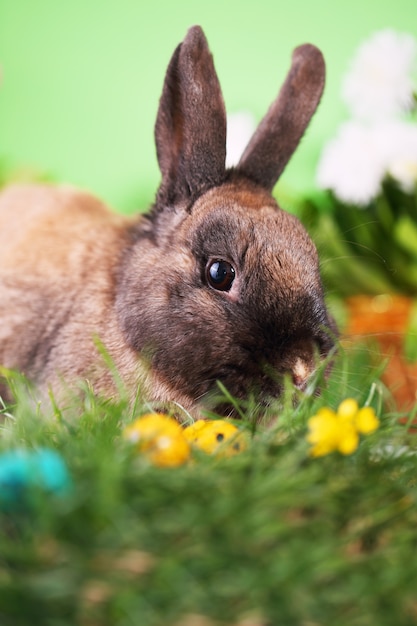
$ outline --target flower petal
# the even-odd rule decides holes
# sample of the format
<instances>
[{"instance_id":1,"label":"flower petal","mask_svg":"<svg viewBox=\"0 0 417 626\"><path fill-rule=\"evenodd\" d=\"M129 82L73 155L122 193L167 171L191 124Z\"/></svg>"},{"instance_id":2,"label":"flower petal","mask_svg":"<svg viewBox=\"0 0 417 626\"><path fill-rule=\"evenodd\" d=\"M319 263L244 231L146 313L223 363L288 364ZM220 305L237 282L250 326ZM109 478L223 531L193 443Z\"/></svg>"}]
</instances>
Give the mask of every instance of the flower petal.
<instances>
[{"instance_id":1,"label":"flower petal","mask_svg":"<svg viewBox=\"0 0 417 626\"><path fill-rule=\"evenodd\" d=\"M341 402L337 410L337 414L340 418L345 419L353 420L358 412L359 408L357 401L351 398L348 398Z\"/></svg>"},{"instance_id":2,"label":"flower petal","mask_svg":"<svg viewBox=\"0 0 417 626\"><path fill-rule=\"evenodd\" d=\"M385 118L397 115L410 109L413 104L413 84L412 75L417 53L417 42L412 35L397 32L389 28L375 33L359 47L344 81L342 89L342 96L354 117L371 120L376 117Z\"/></svg>"},{"instance_id":3,"label":"flower petal","mask_svg":"<svg viewBox=\"0 0 417 626\"><path fill-rule=\"evenodd\" d=\"M357 448L359 444L359 435L353 427L349 427L351 428L346 428L340 438L340 441L338 447L338 451L343 454L346 455L352 454Z\"/></svg>"},{"instance_id":4,"label":"flower petal","mask_svg":"<svg viewBox=\"0 0 417 626\"><path fill-rule=\"evenodd\" d=\"M364 407L358 411L355 420L355 424L358 431L363 434L367 434L375 431L379 426L379 421L372 407Z\"/></svg>"}]
</instances>

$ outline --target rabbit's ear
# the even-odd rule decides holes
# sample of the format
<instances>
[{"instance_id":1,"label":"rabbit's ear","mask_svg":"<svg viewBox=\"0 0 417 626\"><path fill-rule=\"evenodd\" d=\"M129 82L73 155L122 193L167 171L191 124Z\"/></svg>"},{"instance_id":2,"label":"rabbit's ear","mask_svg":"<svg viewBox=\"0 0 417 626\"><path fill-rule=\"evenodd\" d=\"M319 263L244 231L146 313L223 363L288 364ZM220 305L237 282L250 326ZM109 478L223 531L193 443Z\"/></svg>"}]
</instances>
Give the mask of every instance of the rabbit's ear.
<instances>
[{"instance_id":1,"label":"rabbit's ear","mask_svg":"<svg viewBox=\"0 0 417 626\"><path fill-rule=\"evenodd\" d=\"M224 181L225 169L226 141L226 119L225 108L220 86L205 36L201 28L195 25L188 32L183 42L175 50L167 71L156 122L155 135L158 161L162 175L162 181L158 192L157 203L158 207L183 201L188 201L203 191Z\"/></svg>"},{"instance_id":2,"label":"rabbit's ear","mask_svg":"<svg viewBox=\"0 0 417 626\"><path fill-rule=\"evenodd\" d=\"M306 44L294 49L291 67L278 96L259 125L243 154L238 165L239 171L265 188L271 191L297 146L317 107L323 91L325 78L325 66L323 56L317 48L310 44Z\"/></svg>"}]
</instances>

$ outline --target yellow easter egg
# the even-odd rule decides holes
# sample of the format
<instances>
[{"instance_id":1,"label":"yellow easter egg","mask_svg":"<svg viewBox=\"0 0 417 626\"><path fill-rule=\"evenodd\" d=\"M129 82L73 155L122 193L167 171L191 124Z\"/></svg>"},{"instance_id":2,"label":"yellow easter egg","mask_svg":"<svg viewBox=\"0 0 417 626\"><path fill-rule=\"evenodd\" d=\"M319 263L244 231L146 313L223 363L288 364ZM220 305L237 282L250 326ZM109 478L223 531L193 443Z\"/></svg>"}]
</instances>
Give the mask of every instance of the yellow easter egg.
<instances>
[{"instance_id":1,"label":"yellow easter egg","mask_svg":"<svg viewBox=\"0 0 417 626\"><path fill-rule=\"evenodd\" d=\"M173 419L163 414L155 413L149 413L137 419L124 429L124 437L135 445L139 451L144 453L149 458L151 462L158 466L172 467L181 465L187 461L190 455L190 445L184 436L184 432L181 426Z\"/></svg>"},{"instance_id":2,"label":"yellow easter egg","mask_svg":"<svg viewBox=\"0 0 417 626\"><path fill-rule=\"evenodd\" d=\"M234 424L225 420L208 420L206 421L200 420L184 429L184 436L190 444L203 451L209 454L218 453L227 456L233 455L243 451L246 447L245 437Z\"/></svg>"}]
</instances>

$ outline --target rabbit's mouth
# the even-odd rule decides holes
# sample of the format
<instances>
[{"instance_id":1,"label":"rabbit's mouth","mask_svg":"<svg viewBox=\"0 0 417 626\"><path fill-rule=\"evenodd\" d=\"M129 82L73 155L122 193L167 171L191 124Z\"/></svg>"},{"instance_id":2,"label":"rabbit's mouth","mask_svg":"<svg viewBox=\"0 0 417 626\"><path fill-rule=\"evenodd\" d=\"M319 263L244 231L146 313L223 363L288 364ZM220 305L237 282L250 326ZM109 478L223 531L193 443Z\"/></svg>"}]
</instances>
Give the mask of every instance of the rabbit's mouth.
<instances>
[{"instance_id":1,"label":"rabbit's mouth","mask_svg":"<svg viewBox=\"0 0 417 626\"><path fill-rule=\"evenodd\" d=\"M288 390L296 405L302 396L310 395L320 395L320 389L331 372L336 347L334 341L328 340L325 346L318 347L317 342L295 342L292 346L288 346L285 355L280 355L279 364L274 364L273 360L259 359L252 359L249 365L246 361L244 366L229 364L221 368L212 379L212 390L203 397L203 404L223 416L238 417L245 412L247 407L259 407L259 414L263 415L266 409L276 406L284 392Z\"/></svg>"},{"instance_id":2,"label":"rabbit's mouth","mask_svg":"<svg viewBox=\"0 0 417 626\"><path fill-rule=\"evenodd\" d=\"M286 389L290 390L295 405L302 395L319 394L319 384L316 372L323 367L319 364L313 367L299 359L295 364L293 372L283 372L268 366L258 371L257 376L248 376L247 370L243 371L239 367L229 366L227 372L223 371L216 380L214 390L208 392L202 400L204 407L224 417L238 418L250 411L258 411L260 420L264 417L265 411L276 405Z\"/></svg>"}]
</instances>

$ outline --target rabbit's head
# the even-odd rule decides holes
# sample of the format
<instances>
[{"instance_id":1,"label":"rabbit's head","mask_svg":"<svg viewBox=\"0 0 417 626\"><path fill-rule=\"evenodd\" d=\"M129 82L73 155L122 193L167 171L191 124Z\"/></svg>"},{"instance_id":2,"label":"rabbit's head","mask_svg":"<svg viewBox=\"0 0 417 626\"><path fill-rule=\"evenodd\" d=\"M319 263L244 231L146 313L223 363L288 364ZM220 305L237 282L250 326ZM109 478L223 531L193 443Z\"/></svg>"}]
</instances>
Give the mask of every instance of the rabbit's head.
<instances>
[{"instance_id":1,"label":"rabbit's head","mask_svg":"<svg viewBox=\"0 0 417 626\"><path fill-rule=\"evenodd\" d=\"M297 218L280 209L271 195L272 189L297 145L319 102L324 84L324 62L321 54L313 45L304 45L295 50L290 71L278 96L259 125L236 168L225 170L226 114L220 87L205 37L200 27L193 27L176 50L168 67L155 128L157 153L162 179L153 211L132 235L132 244L121 270L121 283L117 302L119 318L129 344L147 358L151 369L175 395L181 394L196 404L214 390L219 379L236 398L243 398L253 390L263 396L280 394L283 374L290 374L296 386L303 387L314 370L318 358L326 356L332 347L334 332L324 303L316 248Z\"/></svg>"}]
</instances>

